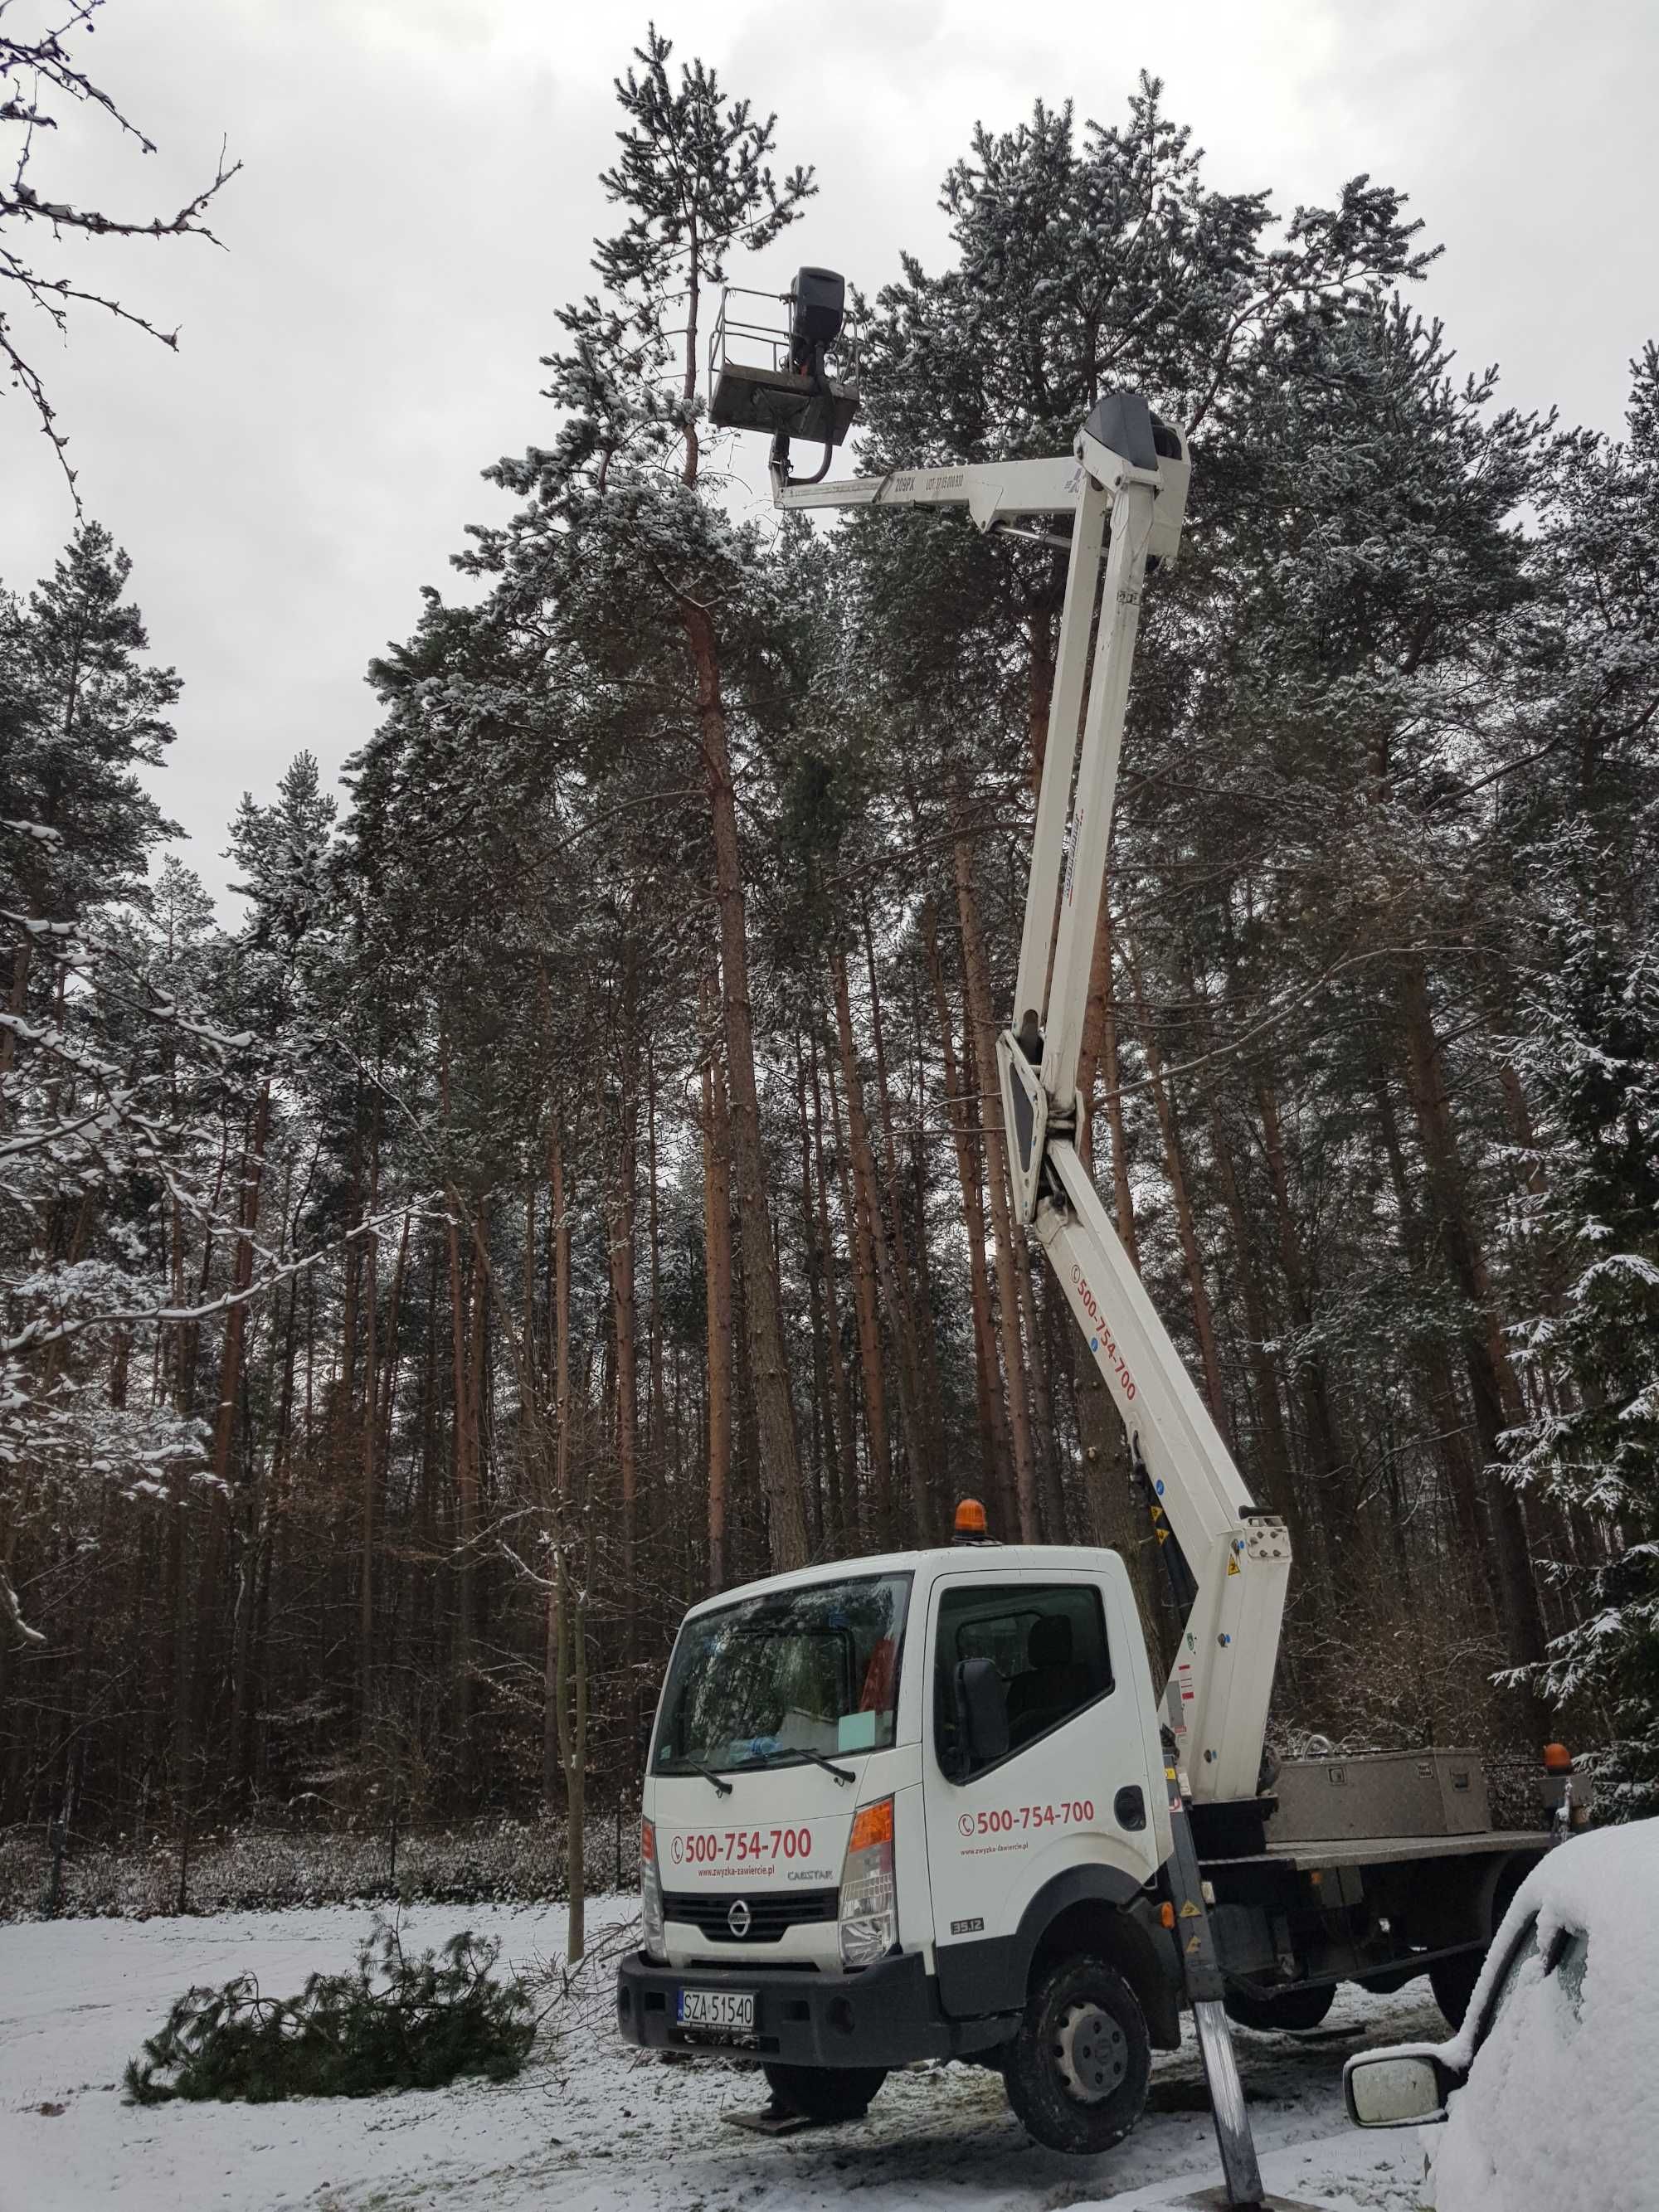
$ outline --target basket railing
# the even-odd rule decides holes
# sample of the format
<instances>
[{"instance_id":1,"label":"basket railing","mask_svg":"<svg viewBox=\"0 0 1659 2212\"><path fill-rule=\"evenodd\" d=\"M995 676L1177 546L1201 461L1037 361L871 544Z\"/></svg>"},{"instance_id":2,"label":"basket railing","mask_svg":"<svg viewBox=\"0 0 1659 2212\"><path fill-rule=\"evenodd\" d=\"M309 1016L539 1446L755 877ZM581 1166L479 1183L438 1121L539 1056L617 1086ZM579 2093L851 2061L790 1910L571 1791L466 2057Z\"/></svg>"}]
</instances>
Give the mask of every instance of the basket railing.
<instances>
[{"instance_id":1,"label":"basket railing","mask_svg":"<svg viewBox=\"0 0 1659 2212\"><path fill-rule=\"evenodd\" d=\"M765 368L780 376L790 374L793 367L789 319L790 295L774 295L745 287L726 286L709 338L708 362L711 387L725 368ZM836 380L846 382L857 376L861 319L848 310L840 334L826 349L826 359ZM760 306L738 305L734 311L733 302L763 302L771 313L764 316Z\"/></svg>"}]
</instances>

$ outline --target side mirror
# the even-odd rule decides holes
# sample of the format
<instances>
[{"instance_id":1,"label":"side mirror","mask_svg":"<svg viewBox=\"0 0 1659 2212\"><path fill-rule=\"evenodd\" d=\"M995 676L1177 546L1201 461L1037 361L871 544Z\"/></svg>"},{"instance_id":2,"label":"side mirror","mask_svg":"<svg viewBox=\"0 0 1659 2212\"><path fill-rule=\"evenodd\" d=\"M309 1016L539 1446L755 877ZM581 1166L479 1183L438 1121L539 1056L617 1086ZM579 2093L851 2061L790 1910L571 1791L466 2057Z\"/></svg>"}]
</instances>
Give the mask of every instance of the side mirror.
<instances>
[{"instance_id":1,"label":"side mirror","mask_svg":"<svg viewBox=\"0 0 1659 2212\"><path fill-rule=\"evenodd\" d=\"M1433 2124L1446 2119L1446 2098L1455 2083L1445 2069L1430 2056L1380 2053L1352 2056L1345 2066L1344 2089L1349 2117L1353 2124L1365 2129Z\"/></svg>"},{"instance_id":2,"label":"side mirror","mask_svg":"<svg viewBox=\"0 0 1659 2212\"><path fill-rule=\"evenodd\" d=\"M1006 1690L993 1661L983 1656L959 1661L955 1671L954 1684L958 1751L966 1754L966 1765L976 1769L1006 1757L1010 1745Z\"/></svg>"}]
</instances>

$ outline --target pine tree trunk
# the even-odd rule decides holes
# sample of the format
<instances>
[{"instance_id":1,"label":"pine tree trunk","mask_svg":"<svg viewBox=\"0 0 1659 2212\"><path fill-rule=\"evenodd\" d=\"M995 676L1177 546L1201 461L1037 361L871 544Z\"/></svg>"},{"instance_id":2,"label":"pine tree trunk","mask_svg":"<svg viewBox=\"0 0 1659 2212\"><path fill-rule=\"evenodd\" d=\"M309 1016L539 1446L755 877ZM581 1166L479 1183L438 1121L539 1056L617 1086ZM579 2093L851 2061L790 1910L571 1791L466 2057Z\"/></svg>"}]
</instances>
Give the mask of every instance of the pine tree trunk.
<instances>
[{"instance_id":1,"label":"pine tree trunk","mask_svg":"<svg viewBox=\"0 0 1659 2212\"><path fill-rule=\"evenodd\" d=\"M372 1725L374 1600L375 1477L379 1393L378 1351L378 1234L372 1226L365 1240L363 1267L366 1291L364 1343L364 1389L361 1449L362 1465L357 1675L359 1745L367 1746ZM380 1176L380 1112L377 1095L371 1157L369 1212L372 1222L378 1210Z\"/></svg>"},{"instance_id":2,"label":"pine tree trunk","mask_svg":"<svg viewBox=\"0 0 1659 2212\"><path fill-rule=\"evenodd\" d=\"M1491 1534L1474 1458L1468 1448L1468 1423L1459 1400L1450 1358L1438 1337L1424 1344L1417 1358L1436 1439L1436 1455L1452 1510L1460 1576L1477 1614L1487 1626L1496 1626L1497 1606ZM1372 1085L1395 1192L1401 1245L1418 1279L1427 1279L1432 1265L1424 1220L1412 1191L1387 1073L1379 1060L1372 1070Z\"/></svg>"},{"instance_id":3,"label":"pine tree trunk","mask_svg":"<svg viewBox=\"0 0 1659 2212\"><path fill-rule=\"evenodd\" d=\"M1015 1277L1025 1341L1028 1347L1033 1427L1034 1470L1044 1541L1063 1543L1066 1540L1064 1504L1060 1485L1055 1426L1048 1376L1046 1341L1033 1275L1032 1255L1030 1242L1022 1237L1015 1255Z\"/></svg>"},{"instance_id":4,"label":"pine tree trunk","mask_svg":"<svg viewBox=\"0 0 1659 2212\"><path fill-rule=\"evenodd\" d=\"M1470 1321L1465 1337L1465 1356L1486 1474L1488 1501L1495 1543L1500 1609L1508 1654L1516 1665L1537 1665L1545 1656L1547 1638L1532 1567L1522 1499L1499 1471L1501 1431L1522 1418L1522 1401L1504 1350L1495 1300L1474 1222L1449 1105L1423 962L1414 957L1404 963L1401 975L1408 1079L1442 1247L1455 1282L1469 1305ZM1545 1714L1534 1698L1529 1717L1534 1728L1542 1724Z\"/></svg>"},{"instance_id":5,"label":"pine tree trunk","mask_svg":"<svg viewBox=\"0 0 1659 2212\"><path fill-rule=\"evenodd\" d=\"M817 1237L821 1251L828 1358L839 1470L831 1485L838 1547L843 1556L858 1547L860 1539L858 1495L856 1436L842 1340L836 1254L829 1212L828 1184L823 1153L823 1111L817 1056L817 1012L814 1010L814 1031L810 1042Z\"/></svg>"},{"instance_id":6,"label":"pine tree trunk","mask_svg":"<svg viewBox=\"0 0 1659 2212\"><path fill-rule=\"evenodd\" d=\"M454 1391L455 1555L457 1611L454 1657L456 1749L464 1799L471 1796L474 1775L473 1680L477 1640L477 1544L479 1516L483 1316L486 1297L483 1264L487 1201L480 1198L474 1214L469 1266L462 1267L459 1194L452 1192L449 1224Z\"/></svg>"},{"instance_id":7,"label":"pine tree trunk","mask_svg":"<svg viewBox=\"0 0 1659 2212\"><path fill-rule=\"evenodd\" d=\"M1280 1516L1295 1520L1295 1502L1289 1444L1279 1392L1279 1378L1269 1346L1273 1333L1268 1318L1265 1292L1255 1261L1256 1239L1248 1215L1228 1135L1214 1087L1206 1082L1203 1087L1210 1127L1212 1154L1233 1238L1248 1335L1246 1351L1254 1384L1257 1452L1255 1455L1267 1503Z\"/></svg>"},{"instance_id":8,"label":"pine tree trunk","mask_svg":"<svg viewBox=\"0 0 1659 2212\"><path fill-rule=\"evenodd\" d=\"M862 915L884 1171L885 1215L891 1236L887 1278L891 1290L893 1326L904 1379L915 1532L923 1544L937 1542L945 1472L945 1445L942 1425L936 1428L931 1419L922 1340L929 1328L926 1308L918 1304L915 1279L904 1221L903 1198L894 1128L880 992L867 902Z\"/></svg>"},{"instance_id":9,"label":"pine tree trunk","mask_svg":"<svg viewBox=\"0 0 1659 2212\"><path fill-rule=\"evenodd\" d=\"M568 1905L566 1952L568 1966L574 1966L585 1955L585 1825L587 1707L585 1602L569 1572L563 1539L556 1550L554 1602L557 1623L554 1702L566 1806Z\"/></svg>"},{"instance_id":10,"label":"pine tree trunk","mask_svg":"<svg viewBox=\"0 0 1659 2212\"><path fill-rule=\"evenodd\" d=\"M976 1099L965 1094L975 1080L969 1067L957 1064L934 903L930 898L922 908L922 934L940 1036L948 1124L951 1133L967 1237L982 1468L998 1501L1001 1526L1011 1528L1017 1524L1017 1506L987 1261L983 1192L975 1139L977 1126ZM971 1060L971 1036L968 1037L968 1057Z\"/></svg>"},{"instance_id":11,"label":"pine tree trunk","mask_svg":"<svg viewBox=\"0 0 1659 2212\"><path fill-rule=\"evenodd\" d=\"M955 808L953 859L969 1017L970 1021L994 1234L998 1315L1007 1389L1019 1541L1040 1540L1027 1382L1020 1340L1020 1314L1000 1094L996 1079L996 1030L992 1009L989 977L972 877L972 851L960 799Z\"/></svg>"},{"instance_id":12,"label":"pine tree trunk","mask_svg":"<svg viewBox=\"0 0 1659 2212\"><path fill-rule=\"evenodd\" d=\"M649 1395L647 1436L649 1461L655 1478L660 1481L665 1446L665 1401L663 1353L657 1099L654 1044L647 1039L646 1056L647 1076L649 1282L647 1313Z\"/></svg>"},{"instance_id":13,"label":"pine tree trunk","mask_svg":"<svg viewBox=\"0 0 1659 2212\"><path fill-rule=\"evenodd\" d=\"M851 1019L844 954L833 955L844 1084L848 1103L855 1198L867 1227L883 1309L886 1312L912 1496L909 1528L895 1480L884 1538L894 1546L902 1542L921 1518L926 1475L916 1351L909 1308L909 1287L902 1271L902 1231L890 1232L881 1193L881 1178L874 1152Z\"/></svg>"},{"instance_id":14,"label":"pine tree trunk","mask_svg":"<svg viewBox=\"0 0 1659 2212\"><path fill-rule=\"evenodd\" d=\"M929 1145L920 1133L912 1143L911 1179L915 1211L915 1300L924 1419L933 1438L938 1476L932 1495L933 1517L927 1540L939 1543L953 1527L955 1499L951 1485L944 1388L939 1356L937 1315L929 1233ZM912 1031L915 1047L915 1091L918 1115L925 1121L927 1086L920 984L913 962L910 969Z\"/></svg>"},{"instance_id":15,"label":"pine tree trunk","mask_svg":"<svg viewBox=\"0 0 1659 2212\"><path fill-rule=\"evenodd\" d=\"M547 1517L550 1569L545 1609L542 1772L543 1804L550 1813L556 1807L563 1779L561 1581L564 1525L569 1494L572 1409L569 1322L571 1234L562 1135L556 1124L549 1146L551 1224L554 1240L552 1378L554 1398L555 1446Z\"/></svg>"},{"instance_id":16,"label":"pine tree trunk","mask_svg":"<svg viewBox=\"0 0 1659 2212\"><path fill-rule=\"evenodd\" d=\"M898 1516L888 1424L878 1311L881 1224L874 1205L873 1178L851 1024L844 955L838 949L830 957L843 1087L847 1098L848 1139L843 1156L851 1172L842 1177L853 1263L866 1431L875 1493L873 1520L876 1541L884 1548L895 1548L898 1541ZM832 1111L839 1118L834 1071L830 1074ZM837 1129L836 1150L842 1151Z\"/></svg>"},{"instance_id":17,"label":"pine tree trunk","mask_svg":"<svg viewBox=\"0 0 1659 2212\"><path fill-rule=\"evenodd\" d=\"M1102 899L1080 1050L1077 1086L1079 1107L1079 1151L1094 1158L1092 1125L1097 1071L1104 1076L1115 1218L1119 1239L1138 1274L1140 1267L1121 1095L1116 1018L1113 996L1112 936L1109 901Z\"/></svg>"},{"instance_id":18,"label":"pine tree trunk","mask_svg":"<svg viewBox=\"0 0 1659 2212\"><path fill-rule=\"evenodd\" d=\"M638 1052L632 1005L632 972L624 982L617 1155L607 1213L609 1261L616 1355L617 1453L620 1487L620 1565L623 1611L621 1644L625 1743L636 1747L640 1725L637 1670L638 1585L636 1553L638 1495L638 1410L637 1310L635 1247L637 1170Z\"/></svg>"},{"instance_id":19,"label":"pine tree trunk","mask_svg":"<svg viewBox=\"0 0 1659 2212\"><path fill-rule=\"evenodd\" d=\"M434 1237L430 1243L422 1344L421 1435L416 1514L416 1553L424 1571L416 1574L413 1586L413 1611L429 1658L433 1656L439 1607L436 1565L440 1554L440 1498L438 1428L440 1355L438 1338L438 1318L444 1255L441 1241Z\"/></svg>"},{"instance_id":20,"label":"pine tree trunk","mask_svg":"<svg viewBox=\"0 0 1659 2212\"><path fill-rule=\"evenodd\" d=\"M14 1022L0 1028L0 1077L9 1074L13 1066L18 1033L15 1024L27 1007L34 944L33 934L24 931L14 950L11 983L6 1006ZM30 904L31 918L35 918L33 901Z\"/></svg>"},{"instance_id":21,"label":"pine tree trunk","mask_svg":"<svg viewBox=\"0 0 1659 2212\"><path fill-rule=\"evenodd\" d=\"M255 1239L270 1115L270 1085L268 1079L261 1087L250 1136L242 1156L231 1288L236 1300L227 1313L210 1468L212 1475L198 1586L196 1643L193 1668L194 1726L198 1744L206 1747L220 1595L230 1517L231 1463L236 1416L241 1388L247 1313L246 1294L252 1279Z\"/></svg>"},{"instance_id":22,"label":"pine tree trunk","mask_svg":"<svg viewBox=\"0 0 1659 2212\"><path fill-rule=\"evenodd\" d=\"M1265 1292L1255 1257L1259 1241L1249 1221L1212 1062L1206 1058L1197 1071L1198 1086L1205 1105L1217 1176L1234 1241L1236 1266L1245 1312L1248 1360L1254 1384L1258 1463L1266 1501L1280 1516L1294 1519L1294 1495L1288 1439L1279 1394L1279 1378L1268 1345L1274 1333L1269 1321ZM1189 966L1182 970L1182 986L1195 1011L1200 1050L1206 1055L1213 1049L1214 1039L1206 1003L1201 1000L1194 975Z\"/></svg>"},{"instance_id":23,"label":"pine tree trunk","mask_svg":"<svg viewBox=\"0 0 1659 2212\"><path fill-rule=\"evenodd\" d=\"M1175 1205L1177 1229L1186 1268L1206 1395L1213 1420L1224 1438L1229 1431L1228 1411L1215 1334L1212 1310L1206 1288L1176 1116L1174 1101L1164 1076L1162 1058L1144 994L1140 971L1132 945L1126 940L1124 952L1164 1148L1165 1172Z\"/></svg>"},{"instance_id":24,"label":"pine tree trunk","mask_svg":"<svg viewBox=\"0 0 1659 2212\"><path fill-rule=\"evenodd\" d=\"M802 1037L797 1033L795 1051L797 1121L799 1161L799 1206L801 1246L806 1266L811 1340L812 1469L812 1540L816 1554L823 1555L825 1540L838 1522L839 1473L834 1409L830 1391L826 1312L823 1285L824 1255L816 1229L811 1124L807 1105L806 1065Z\"/></svg>"},{"instance_id":25,"label":"pine tree trunk","mask_svg":"<svg viewBox=\"0 0 1659 2212\"><path fill-rule=\"evenodd\" d=\"M726 1522L732 1459L732 1272L728 1117L723 1067L719 1046L710 1036L702 1070L708 1402L708 1587L712 1595L727 1585ZM704 1029L708 1033L711 994L705 983L703 996Z\"/></svg>"},{"instance_id":26,"label":"pine tree trunk","mask_svg":"<svg viewBox=\"0 0 1659 2212\"><path fill-rule=\"evenodd\" d=\"M327 1398L331 1449L343 1457L342 1446L349 1426L356 1379L363 1255L362 1240L354 1237L345 1246L340 1373L332 1382ZM347 1203L348 1218L355 1229L363 1216L362 1121L362 1085L358 1082L349 1157L349 1185ZM339 1486L343 1510L348 1486L338 1465L331 1468L331 1474Z\"/></svg>"},{"instance_id":27,"label":"pine tree trunk","mask_svg":"<svg viewBox=\"0 0 1659 2212\"><path fill-rule=\"evenodd\" d=\"M1325 1544L1329 1576L1322 1590L1326 1604L1352 1578L1351 1564L1358 1529L1353 1468L1338 1431L1325 1352L1304 1346L1297 1355L1297 1385L1313 1465L1319 1523ZM1265 1079L1257 1083L1257 1100L1262 1120L1264 1148L1274 1201L1280 1262L1291 1322L1305 1339L1315 1323L1313 1291L1297 1237L1276 1092Z\"/></svg>"},{"instance_id":28,"label":"pine tree trunk","mask_svg":"<svg viewBox=\"0 0 1659 2212\"><path fill-rule=\"evenodd\" d=\"M230 1759L233 1779L245 1790L253 1782L255 1771L254 1715L258 1707L258 1683L264 1667L268 1631L270 1589L276 1538L287 1509L287 1474L290 1453L298 1338L299 1285L290 1285L283 1338L276 1429L264 1502L256 1523L256 1540L249 1572L250 1589L240 1623L233 1693ZM287 1219L291 1190L291 1175L285 1183L282 1212Z\"/></svg>"},{"instance_id":29,"label":"pine tree trunk","mask_svg":"<svg viewBox=\"0 0 1659 2212\"><path fill-rule=\"evenodd\" d=\"M769 1192L761 1133L748 969L744 892L726 724L714 626L705 608L684 600L683 619L696 674L698 719L711 808L720 927L721 991L730 1097L731 1156L743 1267L745 1310L763 1488L767 1500L769 1550L774 1571L786 1571L806 1563L807 1537L782 1320L773 1282Z\"/></svg>"},{"instance_id":30,"label":"pine tree trunk","mask_svg":"<svg viewBox=\"0 0 1659 2212\"><path fill-rule=\"evenodd\" d=\"M454 1730L459 1759L465 1765L471 1729L472 1583L467 1507L470 1478L467 1468L466 1338L465 1281L461 1260L460 1226L453 1199L447 1229L452 1329L453 1472L457 1527L461 1540L454 1559L456 1611L455 1644L453 1659L454 1682Z\"/></svg>"},{"instance_id":31,"label":"pine tree trunk","mask_svg":"<svg viewBox=\"0 0 1659 2212\"><path fill-rule=\"evenodd\" d=\"M1161 1679L1165 1608L1152 1527L1134 1474L1126 1428L1097 1363L1092 1356L1077 1362L1077 1416L1089 1522L1089 1541L1118 1552L1128 1570L1155 1680ZM1093 1176L1093 1123L1085 1112L1081 1115L1079 1150L1085 1166ZM1087 1097L1080 1082L1079 1098Z\"/></svg>"}]
</instances>

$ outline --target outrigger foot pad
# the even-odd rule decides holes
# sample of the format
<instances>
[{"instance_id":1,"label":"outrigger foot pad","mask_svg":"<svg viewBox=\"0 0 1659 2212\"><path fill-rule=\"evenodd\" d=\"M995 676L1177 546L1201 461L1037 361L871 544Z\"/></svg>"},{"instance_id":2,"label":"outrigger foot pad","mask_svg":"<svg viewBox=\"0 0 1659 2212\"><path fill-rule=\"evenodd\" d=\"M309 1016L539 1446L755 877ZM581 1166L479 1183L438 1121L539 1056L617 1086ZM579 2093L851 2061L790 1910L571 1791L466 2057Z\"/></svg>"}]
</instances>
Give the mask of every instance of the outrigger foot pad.
<instances>
[{"instance_id":1,"label":"outrigger foot pad","mask_svg":"<svg viewBox=\"0 0 1659 2212\"><path fill-rule=\"evenodd\" d=\"M778 2106L775 2102L757 2112L729 2112L722 2116L726 2124L756 2134L769 2137L787 2136L829 2124Z\"/></svg>"}]
</instances>

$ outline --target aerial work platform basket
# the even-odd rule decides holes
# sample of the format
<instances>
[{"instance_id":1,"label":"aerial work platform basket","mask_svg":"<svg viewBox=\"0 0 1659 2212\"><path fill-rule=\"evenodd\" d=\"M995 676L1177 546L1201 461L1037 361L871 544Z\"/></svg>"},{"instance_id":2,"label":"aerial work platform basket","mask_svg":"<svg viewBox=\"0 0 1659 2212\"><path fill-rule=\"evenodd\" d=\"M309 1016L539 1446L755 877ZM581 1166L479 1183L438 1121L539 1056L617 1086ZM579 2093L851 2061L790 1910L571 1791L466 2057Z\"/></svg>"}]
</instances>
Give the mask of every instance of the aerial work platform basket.
<instances>
[{"instance_id":1,"label":"aerial work platform basket","mask_svg":"<svg viewBox=\"0 0 1659 2212\"><path fill-rule=\"evenodd\" d=\"M724 292L709 344L710 419L718 427L769 434L833 447L842 445L854 418L859 400L858 319L845 313L843 281L832 271L803 268L790 292L781 296L732 287Z\"/></svg>"}]
</instances>

